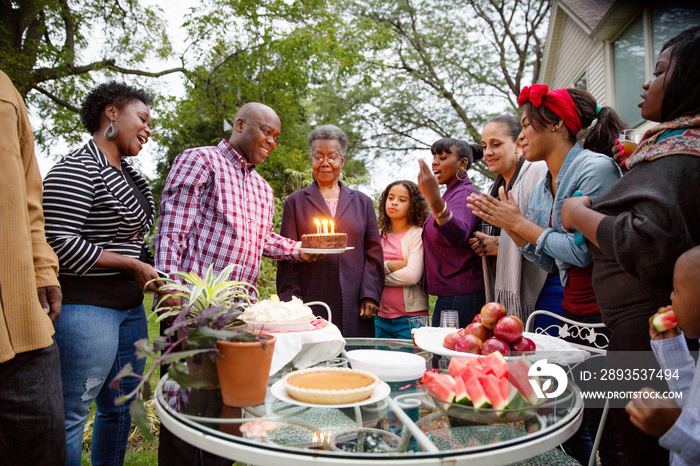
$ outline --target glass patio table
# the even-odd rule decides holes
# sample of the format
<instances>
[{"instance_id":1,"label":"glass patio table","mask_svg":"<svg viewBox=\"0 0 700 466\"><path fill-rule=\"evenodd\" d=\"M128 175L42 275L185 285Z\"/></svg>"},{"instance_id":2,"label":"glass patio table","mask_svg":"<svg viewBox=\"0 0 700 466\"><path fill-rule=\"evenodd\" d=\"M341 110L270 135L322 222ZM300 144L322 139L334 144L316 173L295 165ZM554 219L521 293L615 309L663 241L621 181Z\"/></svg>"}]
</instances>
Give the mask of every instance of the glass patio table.
<instances>
[{"instance_id":1,"label":"glass patio table","mask_svg":"<svg viewBox=\"0 0 700 466\"><path fill-rule=\"evenodd\" d=\"M220 390L183 389L165 375L156 388L156 411L163 425L186 442L214 454L244 463L264 465L347 465L361 463L365 465L405 464L410 465L494 465L520 462L534 457L537 464L571 464L571 459L555 448L574 434L581 423L583 406L580 390L570 382L564 394L553 401L541 405L525 418L512 423L478 424L447 416L427 394L416 388L417 380L390 383L386 391L389 395L363 406L340 407L306 406L280 401L269 388L264 404L254 407L234 408L223 405ZM433 355L416 347L409 341L403 340L347 338L345 351L356 349L376 349L417 353L424 357L429 368ZM270 378L270 388L284 376L282 372ZM326 365L342 365L346 360L341 357L331 361Z\"/></svg>"}]
</instances>

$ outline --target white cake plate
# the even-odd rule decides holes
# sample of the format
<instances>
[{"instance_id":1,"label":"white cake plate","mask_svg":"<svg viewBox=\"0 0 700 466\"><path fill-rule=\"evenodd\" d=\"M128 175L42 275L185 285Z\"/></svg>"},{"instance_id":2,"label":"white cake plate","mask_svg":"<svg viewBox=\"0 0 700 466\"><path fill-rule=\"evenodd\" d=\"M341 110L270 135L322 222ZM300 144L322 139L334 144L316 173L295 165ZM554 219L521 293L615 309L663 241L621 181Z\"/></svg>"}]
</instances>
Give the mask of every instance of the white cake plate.
<instances>
[{"instance_id":1,"label":"white cake plate","mask_svg":"<svg viewBox=\"0 0 700 466\"><path fill-rule=\"evenodd\" d=\"M329 249L306 248L299 248L300 252L311 254L339 254L344 252L348 250L354 249L354 247L345 247L347 248Z\"/></svg>"}]
</instances>

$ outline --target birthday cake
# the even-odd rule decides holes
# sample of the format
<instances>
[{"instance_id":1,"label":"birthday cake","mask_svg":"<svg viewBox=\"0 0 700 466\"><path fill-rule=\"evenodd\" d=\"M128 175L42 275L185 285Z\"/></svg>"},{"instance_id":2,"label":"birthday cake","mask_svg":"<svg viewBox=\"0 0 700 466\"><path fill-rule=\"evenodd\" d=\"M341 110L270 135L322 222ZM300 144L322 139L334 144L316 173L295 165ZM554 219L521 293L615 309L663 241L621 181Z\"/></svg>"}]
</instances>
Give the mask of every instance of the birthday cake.
<instances>
[{"instance_id":1,"label":"birthday cake","mask_svg":"<svg viewBox=\"0 0 700 466\"><path fill-rule=\"evenodd\" d=\"M312 322L316 319L310 307L306 306L299 298L293 296L291 301L286 302L280 301L278 295L272 295L270 299L262 300L247 308L239 317L248 324L249 329L255 330L272 331L295 331L308 329L312 326Z\"/></svg>"},{"instance_id":2,"label":"birthday cake","mask_svg":"<svg viewBox=\"0 0 700 466\"><path fill-rule=\"evenodd\" d=\"M306 234L302 235L301 240L302 244L301 245L302 248L317 249L345 249L347 245L347 233L322 233L320 234Z\"/></svg>"}]
</instances>

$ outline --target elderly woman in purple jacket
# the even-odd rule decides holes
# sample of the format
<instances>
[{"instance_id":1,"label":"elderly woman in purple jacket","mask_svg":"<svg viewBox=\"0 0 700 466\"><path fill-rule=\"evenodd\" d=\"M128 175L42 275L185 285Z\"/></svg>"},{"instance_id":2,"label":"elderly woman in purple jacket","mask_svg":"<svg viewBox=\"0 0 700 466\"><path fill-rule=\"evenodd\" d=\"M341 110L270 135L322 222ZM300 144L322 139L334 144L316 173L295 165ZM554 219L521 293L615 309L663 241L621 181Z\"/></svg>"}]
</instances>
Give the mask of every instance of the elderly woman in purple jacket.
<instances>
[{"instance_id":1,"label":"elderly woman in purple jacket","mask_svg":"<svg viewBox=\"0 0 700 466\"><path fill-rule=\"evenodd\" d=\"M338 180L345 161L347 137L341 129L332 125L323 125L311 131L308 138L314 181L310 186L292 193L285 201L281 226L281 235L298 241L303 234L317 233L314 219L330 219L336 224L336 231L348 234L348 246L355 248L336 255L327 255L321 260L310 263L279 262L277 277L277 290L281 300L289 300L294 295L305 301L322 301L330 306L333 316L333 322L341 331L344 337L374 337L374 318L377 314L384 284L383 257L375 211L371 199L361 192L350 189Z\"/></svg>"},{"instance_id":2,"label":"elderly woman in purple jacket","mask_svg":"<svg viewBox=\"0 0 700 466\"><path fill-rule=\"evenodd\" d=\"M485 292L481 259L471 248L468 241L480 221L467 207L466 199L470 194L479 192L468 177L467 171L473 162L483 157L482 146L451 138L444 138L435 142L430 149L433 157L432 172L423 160L419 160L420 168L418 183L421 191L427 198L432 210L424 225L423 237L425 260L425 286L428 294L438 297L433 314L433 327L440 324L440 315L443 310L457 310L459 314L459 325L464 328L481 309L485 302ZM441 197L439 184L448 186L445 192Z\"/></svg>"}]
</instances>

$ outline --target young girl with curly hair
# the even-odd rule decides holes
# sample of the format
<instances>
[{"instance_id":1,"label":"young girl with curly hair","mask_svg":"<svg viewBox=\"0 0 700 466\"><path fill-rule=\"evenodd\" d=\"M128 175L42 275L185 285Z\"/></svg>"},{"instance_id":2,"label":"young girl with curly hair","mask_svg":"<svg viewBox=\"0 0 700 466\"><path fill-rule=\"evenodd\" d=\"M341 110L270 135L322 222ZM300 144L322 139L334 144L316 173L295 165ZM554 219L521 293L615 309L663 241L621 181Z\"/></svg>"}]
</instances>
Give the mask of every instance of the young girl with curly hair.
<instances>
[{"instance_id":1,"label":"young girl with curly hair","mask_svg":"<svg viewBox=\"0 0 700 466\"><path fill-rule=\"evenodd\" d=\"M422 226L428 215L427 202L415 182L401 180L390 183L382 194L379 203L379 224L384 258L385 278L385 287L381 298L379 315L375 318L375 337L380 338L392 338L411 339L408 316L428 316L428 298L421 288L423 269L423 257Z\"/></svg>"}]
</instances>

